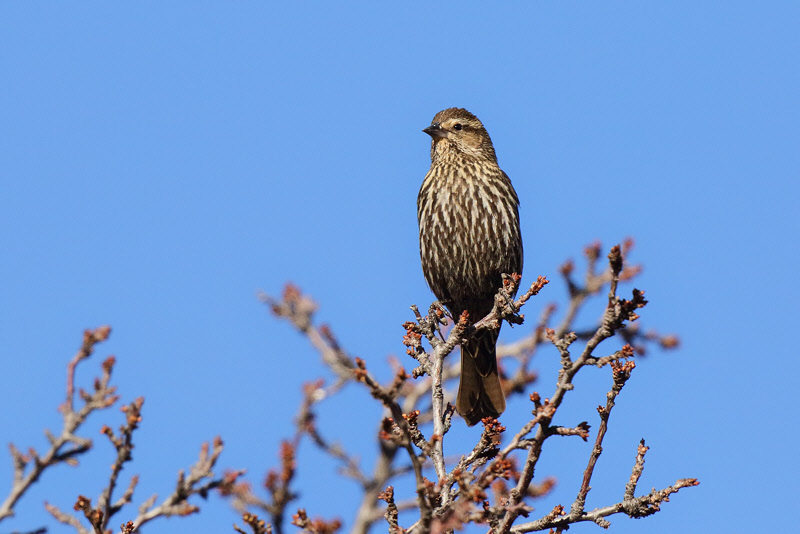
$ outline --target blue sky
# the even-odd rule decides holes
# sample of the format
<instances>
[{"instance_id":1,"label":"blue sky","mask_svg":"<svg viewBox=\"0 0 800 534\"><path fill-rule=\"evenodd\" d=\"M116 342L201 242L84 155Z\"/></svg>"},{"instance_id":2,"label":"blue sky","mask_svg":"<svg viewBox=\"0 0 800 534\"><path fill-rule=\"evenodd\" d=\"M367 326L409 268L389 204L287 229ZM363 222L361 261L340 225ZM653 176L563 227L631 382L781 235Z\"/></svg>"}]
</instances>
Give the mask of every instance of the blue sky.
<instances>
[{"instance_id":1,"label":"blue sky","mask_svg":"<svg viewBox=\"0 0 800 534\"><path fill-rule=\"evenodd\" d=\"M797 473L796 348L800 118L799 6L790 2L553 3L392 5L219 3L53 4L26 2L0 5L0 352L5 370L0 376L1 441L45 448L44 427L58 429L65 367L86 327L112 324L113 336L82 370L85 385L105 354L117 354L116 382L124 399L147 398L133 462L124 473L142 475L136 501L170 491L177 470L194 462L200 442L221 434L227 445L221 464L248 470L255 484L276 460L279 439L290 434L302 383L325 374L305 340L269 314L255 297L258 288L276 294L290 280L314 296L343 345L388 377L387 354L403 354L401 323L409 318L408 305L431 302L418 262L415 198L429 163L429 138L420 131L441 108L463 105L481 118L520 197L527 282L544 273L554 281L527 312L531 317L549 300L565 302L556 267L596 239L607 247L629 236L636 238L635 260L646 267L638 283L651 302L642 313L642 325L681 335L681 349L643 358L617 404L588 507L618 501L640 437L651 446L640 491L695 475L702 485L682 492L644 524L648 532L741 531L741 519L786 506ZM110 411L89 421L98 448L77 469L55 468L26 496L2 531L47 527L53 533L70 532L43 513L42 500L70 509L77 492L96 497L114 453L96 429L121 422L119 412ZM356 488L308 446L301 455L300 502L313 515L351 519ZM560 477L561 484L540 511L572 502L591 444L566 439L546 449L539 473ZM338 437L331 421L322 425L331 437L355 443L367 466L374 456L373 423L379 415L364 392L352 387L341 402L321 408L323 421L347 405L369 424ZM147 532L226 532L237 516L217 499L197 517L151 523ZM606 375L586 379L569 413L593 421ZM550 392L555 351L541 354L539 391ZM612 517L614 532L638 532L643 522ZM518 427L529 407L510 404L506 424ZM10 461L0 461L0 496L10 484ZM526 333L506 328L501 338L510 341ZM590 532L595 525L577 525L574 532ZM601 313L596 303L585 324Z\"/></svg>"}]
</instances>

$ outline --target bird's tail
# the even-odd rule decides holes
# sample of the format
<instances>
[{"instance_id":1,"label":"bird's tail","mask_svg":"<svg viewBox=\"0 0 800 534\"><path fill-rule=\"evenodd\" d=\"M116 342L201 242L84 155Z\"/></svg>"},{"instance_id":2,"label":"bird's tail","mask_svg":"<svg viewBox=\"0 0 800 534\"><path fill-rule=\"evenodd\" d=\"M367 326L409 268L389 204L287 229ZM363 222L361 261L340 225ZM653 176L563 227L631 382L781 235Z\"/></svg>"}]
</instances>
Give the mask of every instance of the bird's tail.
<instances>
[{"instance_id":1,"label":"bird's tail","mask_svg":"<svg viewBox=\"0 0 800 534\"><path fill-rule=\"evenodd\" d=\"M500 383L498 372L496 354L496 342L500 330L484 330L461 345L461 375L456 405L458 411L466 421L469 426L473 426L486 417L498 417L505 409L505 399Z\"/></svg>"}]
</instances>

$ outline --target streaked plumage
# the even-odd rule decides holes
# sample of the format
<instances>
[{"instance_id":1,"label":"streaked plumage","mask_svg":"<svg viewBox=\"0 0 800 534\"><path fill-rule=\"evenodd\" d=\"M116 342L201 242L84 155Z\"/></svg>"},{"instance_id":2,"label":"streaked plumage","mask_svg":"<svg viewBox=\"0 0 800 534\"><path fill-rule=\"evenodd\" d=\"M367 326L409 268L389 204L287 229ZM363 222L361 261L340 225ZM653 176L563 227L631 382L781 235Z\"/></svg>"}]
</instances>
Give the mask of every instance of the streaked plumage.
<instances>
[{"instance_id":1,"label":"streaked plumage","mask_svg":"<svg viewBox=\"0 0 800 534\"><path fill-rule=\"evenodd\" d=\"M508 176L499 168L491 139L480 121L464 108L450 108L436 114L430 126L422 130L432 136L431 155L432 163L419 192L417 206L420 236L420 253L424 275L433 293L457 317L466 309L472 321L478 321L492 310L495 295L502 284L501 274L521 273L523 253L518 210L519 200ZM462 367L457 404L458 411L471 427L486 416L497 417L505 410L505 401L498 377L495 347L499 330L483 332L462 346Z\"/></svg>"}]
</instances>

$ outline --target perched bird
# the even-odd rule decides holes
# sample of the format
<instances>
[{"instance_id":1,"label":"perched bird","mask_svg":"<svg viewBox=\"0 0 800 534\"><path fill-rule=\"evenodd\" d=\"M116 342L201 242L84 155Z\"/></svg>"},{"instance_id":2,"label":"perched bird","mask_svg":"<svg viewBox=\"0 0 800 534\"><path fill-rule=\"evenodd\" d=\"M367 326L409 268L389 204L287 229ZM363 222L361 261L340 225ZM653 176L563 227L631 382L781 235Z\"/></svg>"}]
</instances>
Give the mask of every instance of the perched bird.
<instances>
[{"instance_id":1,"label":"perched bird","mask_svg":"<svg viewBox=\"0 0 800 534\"><path fill-rule=\"evenodd\" d=\"M436 114L430 126L422 130L432 137L430 169L424 179L417 200L421 260L424 276L433 293L455 318L467 311L472 322L480 320L492 310L496 293L502 286L501 274L522 273L523 250L519 220L519 200L509 178L499 167L490 136L478 118L463 108L448 108ZM505 399L499 380L496 355L497 329L482 331L461 346L461 376L456 406L470 427L485 417L498 417L505 409Z\"/></svg>"}]
</instances>

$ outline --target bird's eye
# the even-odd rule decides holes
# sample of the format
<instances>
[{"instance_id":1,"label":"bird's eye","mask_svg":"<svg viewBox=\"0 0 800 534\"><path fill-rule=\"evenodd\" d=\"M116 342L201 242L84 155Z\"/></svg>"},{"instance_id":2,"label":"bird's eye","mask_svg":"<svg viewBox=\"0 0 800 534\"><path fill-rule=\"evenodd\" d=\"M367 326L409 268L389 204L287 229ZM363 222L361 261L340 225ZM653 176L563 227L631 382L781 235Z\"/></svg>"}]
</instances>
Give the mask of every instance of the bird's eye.
<instances>
[{"instance_id":1,"label":"bird's eye","mask_svg":"<svg viewBox=\"0 0 800 534\"><path fill-rule=\"evenodd\" d=\"M462 130L462 125L459 123L458 123L453 126L453 127L455 130L460 131Z\"/></svg>"}]
</instances>

